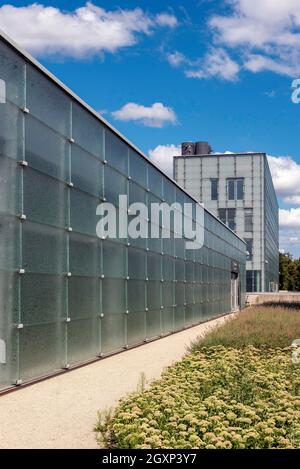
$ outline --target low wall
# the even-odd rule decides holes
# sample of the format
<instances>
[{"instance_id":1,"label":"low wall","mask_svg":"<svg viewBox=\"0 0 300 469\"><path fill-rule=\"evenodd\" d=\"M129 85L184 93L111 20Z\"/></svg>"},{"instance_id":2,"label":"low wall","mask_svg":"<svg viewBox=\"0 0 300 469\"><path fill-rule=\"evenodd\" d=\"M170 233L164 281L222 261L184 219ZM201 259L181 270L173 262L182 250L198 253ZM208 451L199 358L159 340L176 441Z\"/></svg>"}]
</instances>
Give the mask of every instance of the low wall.
<instances>
[{"instance_id":1,"label":"low wall","mask_svg":"<svg viewBox=\"0 0 300 469\"><path fill-rule=\"evenodd\" d=\"M251 305L256 305L270 303L299 303L300 308L300 293L296 292L281 292L277 293L246 293L246 302Z\"/></svg>"}]
</instances>

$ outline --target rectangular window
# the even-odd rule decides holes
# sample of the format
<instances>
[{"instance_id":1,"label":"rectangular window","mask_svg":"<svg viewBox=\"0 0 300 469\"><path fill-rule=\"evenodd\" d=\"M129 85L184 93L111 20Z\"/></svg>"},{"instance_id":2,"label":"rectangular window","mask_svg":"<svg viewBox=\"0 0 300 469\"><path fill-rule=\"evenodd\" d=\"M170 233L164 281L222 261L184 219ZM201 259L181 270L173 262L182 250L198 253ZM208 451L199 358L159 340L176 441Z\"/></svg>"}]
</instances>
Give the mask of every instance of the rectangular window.
<instances>
[{"instance_id":1,"label":"rectangular window","mask_svg":"<svg viewBox=\"0 0 300 469\"><path fill-rule=\"evenodd\" d=\"M228 179L227 182L228 200L235 200L235 180L233 179Z\"/></svg>"},{"instance_id":2,"label":"rectangular window","mask_svg":"<svg viewBox=\"0 0 300 469\"><path fill-rule=\"evenodd\" d=\"M234 231L236 228L236 210L234 209L219 209L218 212L218 218L231 229Z\"/></svg>"},{"instance_id":3,"label":"rectangular window","mask_svg":"<svg viewBox=\"0 0 300 469\"><path fill-rule=\"evenodd\" d=\"M248 261L252 261L253 257L253 240L251 239L245 239L246 245L246 260Z\"/></svg>"},{"instance_id":4,"label":"rectangular window","mask_svg":"<svg viewBox=\"0 0 300 469\"><path fill-rule=\"evenodd\" d=\"M244 220L245 224L244 228L245 232L253 232L253 209L245 209L244 214Z\"/></svg>"},{"instance_id":5,"label":"rectangular window","mask_svg":"<svg viewBox=\"0 0 300 469\"><path fill-rule=\"evenodd\" d=\"M249 292L260 292L261 290L261 272L259 271L253 270L255 271L250 270L248 271L247 269L246 274L246 291Z\"/></svg>"},{"instance_id":6,"label":"rectangular window","mask_svg":"<svg viewBox=\"0 0 300 469\"><path fill-rule=\"evenodd\" d=\"M227 224L230 229L234 231L236 228L236 220L235 222L236 216L236 210L234 209L228 209L227 212Z\"/></svg>"},{"instance_id":7,"label":"rectangular window","mask_svg":"<svg viewBox=\"0 0 300 469\"><path fill-rule=\"evenodd\" d=\"M229 178L231 179L227 179L227 192L228 200L243 200L244 198L244 178Z\"/></svg>"},{"instance_id":8,"label":"rectangular window","mask_svg":"<svg viewBox=\"0 0 300 469\"><path fill-rule=\"evenodd\" d=\"M218 179L211 179L211 200L218 200Z\"/></svg>"},{"instance_id":9,"label":"rectangular window","mask_svg":"<svg viewBox=\"0 0 300 469\"><path fill-rule=\"evenodd\" d=\"M236 182L236 188L237 196L237 200L243 200L244 198L244 179L237 179Z\"/></svg>"},{"instance_id":10,"label":"rectangular window","mask_svg":"<svg viewBox=\"0 0 300 469\"><path fill-rule=\"evenodd\" d=\"M226 218L226 209L219 209L218 212L218 217L225 225L227 221Z\"/></svg>"}]
</instances>

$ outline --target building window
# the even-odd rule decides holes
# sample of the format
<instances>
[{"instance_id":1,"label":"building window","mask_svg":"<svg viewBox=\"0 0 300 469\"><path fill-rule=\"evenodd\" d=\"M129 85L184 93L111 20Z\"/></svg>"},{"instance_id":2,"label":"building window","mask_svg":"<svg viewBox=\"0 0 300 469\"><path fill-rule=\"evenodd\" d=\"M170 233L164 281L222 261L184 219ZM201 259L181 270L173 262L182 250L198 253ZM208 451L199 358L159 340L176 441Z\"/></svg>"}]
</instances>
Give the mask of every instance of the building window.
<instances>
[{"instance_id":1,"label":"building window","mask_svg":"<svg viewBox=\"0 0 300 469\"><path fill-rule=\"evenodd\" d=\"M253 259L253 240L251 239L245 239L246 245L246 260L248 261L252 261Z\"/></svg>"},{"instance_id":2,"label":"building window","mask_svg":"<svg viewBox=\"0 0 300 469\"><path fill-rule=\"evenodd\" d=\"M234 231L236 228L236 210L234 209L219 209L218 212L218 218L231 229Z\"/></svg>"},{"instance_id":3,"label":"building window","mask_svg":"<svg viewBox=\"0 0 300 469\"><path fill-rule=\"evenodd\" d=\"M211 179L211 200L218 200L218 179Z\"/></svg>"},{"instance_id":4,"label":"building window","mask_svg":"<svg viewBox=\"0 0 300 469\"><path fill-rule=\"evenodd\" d=\"M232 179L227 179L227 194L228 200L244 200L244 178L236 178L234 179L230 178Z\"/></svg>"},{"instance_id":5,"label":"building window","mask_svg":"<svg viewBox=\"0 0 300 469\"><path fill-rule=\"evenodd\" d=\"M261 290L261 272L256 270L247 270L246 273L246 291L249 292L260 292Z\"/></svg>"},{"instance_id":6,"label":"building window","mask_svg":"<svg viewBox=\"0 0 300 469\"><path fill-rule=\"evenodd\" d=\"M245 232L253 232L253 209L245 209L244 212L244 220L245 224L244 229Z\"/></svg>"}]
</instances>

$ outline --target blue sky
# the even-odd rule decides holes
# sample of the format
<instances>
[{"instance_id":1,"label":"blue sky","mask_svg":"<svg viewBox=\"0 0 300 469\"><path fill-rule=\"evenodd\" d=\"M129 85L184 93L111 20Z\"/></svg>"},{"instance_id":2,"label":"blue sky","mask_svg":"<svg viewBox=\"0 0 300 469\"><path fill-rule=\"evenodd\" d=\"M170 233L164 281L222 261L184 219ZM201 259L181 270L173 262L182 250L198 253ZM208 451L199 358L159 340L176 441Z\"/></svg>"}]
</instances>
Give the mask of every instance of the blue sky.
<instances>
[{"instance_id":1,"label":"blue sky","mask_svg":"<svg viewBox=\"0 0 300 469\"><path fill-rule=\"evenodd\" d=\"M208 140L215 151L262 151L268 153L281 208L281 247L300 257L300 148L299 141L300 119L300 104L294 104L291 99L293 79L300 78L300 0L227 0L145 1L116 1L96 0L89 4L84 1L43 1L35 4L21 1L0 2L0 27L29 51L52 72L108 120L147 154L152 150L151 156L167 168L173 151L183 140Z\"/></svg>"}]
</instances>

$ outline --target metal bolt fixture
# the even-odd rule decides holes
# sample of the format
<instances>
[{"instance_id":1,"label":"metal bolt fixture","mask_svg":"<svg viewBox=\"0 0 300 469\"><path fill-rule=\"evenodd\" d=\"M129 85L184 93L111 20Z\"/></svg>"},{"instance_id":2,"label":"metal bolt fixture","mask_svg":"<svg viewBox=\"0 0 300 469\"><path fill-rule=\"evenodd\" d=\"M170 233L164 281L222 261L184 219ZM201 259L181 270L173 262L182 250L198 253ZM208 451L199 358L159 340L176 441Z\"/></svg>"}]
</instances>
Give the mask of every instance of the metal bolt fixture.
<instances>
[{"instance_id":1,"label":"metal bolt fixture","mask_svg":"<svg viewBox=\"0 0 300 469\"><path fill-rule=\"evenodd\" d=\"M22 111L26 114L29 114L30 112L28 108L27 107L23 107Z\"/></svg>"},{"instance_id":2,"label":"metal bolt fixture","mask_svg":"<svg viewBox=\"0 0 300 469\"><path fill-rule=\"evenodd\" d=\"M71 318L69 317L66 318L66 323L69 323L71 320Z\"/></svg>"},{"instance_id":3,"label":"metal bolt fixture","mask_svg":"<svg viewBox=\"0 0 300 469\"><path fill-rule=\"evenodd\" d=\"M66 364L64 367L64 369L68 370L70 368L70 364Z\"/></svg>"},{"instance_id":4,"label":"metal bolt fixture","mask_svg":"<svg viewBox=\"0 0 300 469\"><path fill-rule=\"evenodd\" d=\"M100 318L104 318L104 313L101 313L100 316Z\"/></svg>"},{"instance_id":5,"label":"metal bolt fixture","mask_svg":"<svg viewBox=\"0 0 300 469\"><path fill-rule=\"evenodd\" d=\"M67 272L66 276L69 277L73 276L72 275L72 273L71 272Z\"/></svg>"},{"instance_id":6,"label":"metal bolt fixture","mask_svg":"<svg viewBox=\"0 0 300 469\"><path fill-rule=\"evenodd\" d=\"M103 161L103 164L107 164L107 160L105 158Z\"/></svg>"},{"instance_id":7,"label":"metal bolt fixture","mask_svg":"<svg viewBox=\"0 0 300 469\"><path fill-rule=\"evenodd\" d=\"M27 218L25 214L21 214L19 217L21 221L22 219L24 222Z\"/></svg>"},{"instance_id":8,"label":"metal bolt fixture","mask_svg":"<svg viewBox=\"0 0 300 469\"><path fill-rule=\"evenodd\" d=\"M101 274L101 275L102 280L105 276L104 274Z\"/></svg>"},{"instance_id":9,"label":"metal bolt fixture","mask_svg":"<svg viewBox=\"0 0 300 469\"><path fill-rule=\"evenodd\" d=\"M28 166L28 162L24 160L20 160L19 163L21 166L27 167Z\"/></svg>"},{"instance_id":10,"label":"metal bolt fixture","mask_svg":"<svg viewBox=\"0 0 300 469\"><path fill-rule=\"evenodd\" d=\"M73 231L72 227L67 227L66 229L68 232L72 232Z\"/></svg>"},{"instance_id":11,"label":"metal bolt fixture","mask_svg":"<svg viewBox=\"0 0 300 469\"><path fill-rule=\"evenodd\" d=\"M103 197L102 200L103 201L105 202L107 200L106 197Z\"/></svg>"},{"instance_id":12,"label":"metal bolt fixture","mask_svg":"<svg viewBox=\"0 0 300 469\"><path fill-rule=\"evenodd\" d=\"M129 280L131 278L128 276L127 275L126 280Z\"/></svg>"},{"instance_id":13,"label":"metal bolt fixture","mask_svg":"<svg viewBox=\"0 0 300 469\"><path fill-rule=\"evenodd\" d=\"M128 180L131 180L132 179L131 176L128 176Z\"/></svg>"},{"instance_id":14,"label":"metal bolt fixture","mask_svg":"<svg viewBox=\"0 0 300 469\"><path fill-rule=\"evenodd\" d=\"M129 310L126 310L125 313L126 314L128 315L129 314Z\"/></svg>"},{"instance_id":15,"label":"metal bolt fixture","mask_svg":"<svg viewBox=\"0 0 300 469\"><path fill-rule=\"evenodd\" d=\"M74 138L70 137L72 138L69 138L69 142L73 144L74 142L75 144L75 142Z\"/></svg>"},{"instance_id":16,"label":"metal bolt fixture","mask_svg":"<svg viewBox=\"0 0 300 469\"><path fill-rule=\"evenodd\" d=\"M18 323L16 327L18 328L16 329L23 329L24 327L25 326L21 323L19 325Z\"/></svg>"},{"instance_id":17,"label":"metal bolt fixture","mask_svg":"<svg viewBox=\"0 0 300 469\"><path fill-rule=\"evenodd\" d=\"M145 311L148 312L148 308L145 308Z\"/></svg>"},{"instance_id":18,"label":"metal bolt fixture","mask_svg":"<svg viewBox=\"0 0 300 469\"><path fill-rule=\"evenodd\" d=\"M17 270L19 271L18 272L20 275L25 274L25 269L21 268Z\"/></svg>"},{"instance_id":19,"label":"metal bolt fixture","mask_svg":"<svg viewBox=\"0 0 300 469\"><path fill-rule=\"evenodd\" d=\"M17 379L15 383L17 386L20 386L22 383L23 382L22 379Z\"/></svg>"},{"instance_id":20,"label":"metal bolt fixture","mask_svg":"<svg viewBox=\"0 0 300 469\"><path fill-rule=\"evenodd\" d=\"M71 188L75 187L74 186L73 182L67 182L67 185Z\"/></svg>"}]
</instances>

